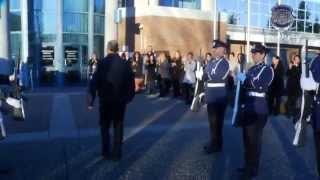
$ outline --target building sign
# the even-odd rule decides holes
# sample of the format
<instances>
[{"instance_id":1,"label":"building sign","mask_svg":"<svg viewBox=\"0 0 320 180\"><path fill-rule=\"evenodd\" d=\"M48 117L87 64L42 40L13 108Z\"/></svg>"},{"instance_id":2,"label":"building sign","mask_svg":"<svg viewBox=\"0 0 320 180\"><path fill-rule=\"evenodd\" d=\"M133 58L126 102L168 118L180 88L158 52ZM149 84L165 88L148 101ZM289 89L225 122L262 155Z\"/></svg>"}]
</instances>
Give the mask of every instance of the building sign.
<instances>
[{"instance_id":1,"label":"building sign","mask_svg":"<svg viewBox=\"0 0 320 180\"><path fill-rule=\"evenodd\" d=\"M42 65L49 66L53 65L54 57L54 47L52 46L45 46L47 47L42 47L41 52L41 61Z\"/></svg>"},{"instance_id":2,"label":"building sign","mask_svg":"<svg viewBox=\"0 0 320 180\"><path fill-rule=\"evenodd\" d=\"M79 56L79 52L78 48L70 47L65 47L64 54L65 52L65 62L66 66L72 66L72 64L76 64L78 61Z\"/></svg>"},{"instance_id":3,"label":"building sign","mask_svg":"<svg viewBox=\"0 0 320 180\"><path fill-rule=\"evenodd\" d=\"M290 6L286 5L276 5L276 6L272 8L272 13L271 22L274 28L279 29L286 29L291 27L294 21L293 10Z\"/></svg>"}]
</instances>

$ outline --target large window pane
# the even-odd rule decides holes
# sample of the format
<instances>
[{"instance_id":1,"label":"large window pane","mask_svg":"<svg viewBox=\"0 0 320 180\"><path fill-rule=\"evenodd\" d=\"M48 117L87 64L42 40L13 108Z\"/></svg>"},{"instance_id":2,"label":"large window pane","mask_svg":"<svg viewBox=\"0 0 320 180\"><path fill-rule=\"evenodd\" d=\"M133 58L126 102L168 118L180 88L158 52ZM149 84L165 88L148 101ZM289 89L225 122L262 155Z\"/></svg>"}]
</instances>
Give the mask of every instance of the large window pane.
<instances>
[{"instance_id":1,"label":"large window pane","mask_svg":"<svg viewBox=\"0 0 320 180\"><path fill-rule=\"evenodd\" d=\"M9 7L10 5L10 10L20 10L20 0L10 0Z\"/></svg>"},{"instance_id":2,"label":"large window pane","mask_svg":"<svg viewBox=\"0 0 320 180\"><path fill-rule=\"evenodd\" d=\"M104 34L104 16L95 15L94 20L94 32L97 34Z\"/></svg>"},{"instance_id":3,"label":"large window pane","mask_svg":"<svg viewBox=\"0 0 320 180\"><path fill-rule=\"evenodd\" d=\"M17 58L15 57L19 57L20 55L21 45L20 47L21 43L21 34L19 33L11 33L10 36L10 42L11 56Z\"/></svg>"},{"instance_id":4,"label":"large window pane","mask_svg":"<svg viewBox=\"0 0 320 180\"><path fill-rule=\"evenodd\" d=\"M105 10L105 0L95 0L94 8L94 12L97 13L104 14Z\"/></svg>"},{"instance_id":5,"label":"large window pane","mask_svg":"<svg viewBox=\"0 0 320 180\"><path fill-rule=\"evenodd\" d=\"M196 9L200 9L201 7L201 0L160 0L159 3L162 6L176 7L185 8Z\"/></svg>"},{"instance_id":6,"label":"large window pane","mask_svg":"<svg viewBox=\"0 0 320 180\"><path fill-rule=\"evenodd\" d=\"M56 32L56 27L57 29L56 25L57 19L56 20L57 16L56 13L51 13L45 12L47 13L42 13L41 24L42 25L41 28L42 33L49 34L55 34Z\"/></svg>"},{"instance_id":7,"label":"large window pane","mask_svg":"<svg viewBox=\"0 0 320 180\"><path fill-rule=\"evenodd\" d=\"M88 12L88 0L76 0L78 1L72 0L64 0L63 7L65 12Z\"/></svg>"},{"instance_id":8,"label":"large window pane","mask_svg":"<svg viewBox=\"0 0 320 180\"><path fill-rule=\"evenodd\" d=\"M66 43L81 44L88 44L88 36L83 34L82 34L67 33L63 34L63 42Z\"/></svg>"},{"instance_id":9,"label":"large window pane","mask_svg":"<svg viewBox=\"0 0 320 180\"><path fill-rule=\"evenodd\" d=\"M56 11L57 9L57 1L53 0L33 0L33 7L35 10L50 11Z\"/></svg>"},{"instance_id":10,"label":"large window pane","mask_svg":"<svg viewBox=\"0 0 320 180\"><path fill-rule=\"evenodd\" d=\"M17 11L18 12L10 12L9 22L10 26L10 30L13 31L21 31L21 12Z\"/></svg>"},{"instance_id":11,"label":"large window pane","mask_svg":"<svg viewBox=\"0 0 320 180\"><path fill-rule=\"evenodd\" d=\"M104 54L104 36L98 36L98 35L94 37L94 51L95 51L97 55L100 59L103 58Z\"/></svg>"},{"instance_id":12,"label":"large window pane","mask_svg":"<svg viewBox=\"0 0 320 180\"><path fill-rule=\"evenodd\" d=\"M87 33L88 31L88 16L87 14L75 13L64 13L64 15L63 28L64 32L76 32Z\"/></svg>"}]
</instances>

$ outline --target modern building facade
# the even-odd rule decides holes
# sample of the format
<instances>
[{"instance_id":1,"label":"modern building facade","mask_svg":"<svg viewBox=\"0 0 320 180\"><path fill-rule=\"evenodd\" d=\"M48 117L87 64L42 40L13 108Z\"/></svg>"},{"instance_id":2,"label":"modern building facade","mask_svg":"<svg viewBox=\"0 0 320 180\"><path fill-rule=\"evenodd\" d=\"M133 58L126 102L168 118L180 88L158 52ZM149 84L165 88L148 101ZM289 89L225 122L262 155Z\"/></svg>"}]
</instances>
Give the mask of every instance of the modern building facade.
<instances>
[{"instance_id":1,"label":"modern building facade","mask_svg":"<svg viewBox=\"0 0 320 180\"><path fill-rule=\"evenodd\" d=\"M198 55L205 52L210 51L210 44L213 39L218 39L230 42L230 54L247 53L247 40L250 40L251 44L257 42L265 44L270 50L268 61L271 62L271 56L277 54L278 31L273 28L270 21L271 17L271 9L278 3L288 5L292 7L295 18L293 25L289 30L280 32L279 37L280 44L279 53L285 66L294 54L301 54L301 50L307 39L309 44L310 57L314 56L319 49L320 45L320 26L319 22L320 14L320 1L316 0L235 0L228 1L220 0L162 0L154 1L142 0L137 3L137 1L127 0L124 8L120 8L121 14L120 31L120 35L119 39L120 43L128 45L130 50L139 50L144 51L151 45L156 49L162 51L167 51L171 53L175 50L179 50L183 52L192 51ZM248 22L248 14L250 14L250 33L247 32Z\"/></svg>"},{"instance_id":2,"label":"modern building facade","mask_svg":"<svg viewBox=\"0 0 320 180\"><path fill-rule=\"evenodd\" d=\"M9 20L11 47L11 57L14 59L21 58L22 61L29 61L32 65L34 72L34 78L39 80L42 84L50 84L56 82L56 76L62 76L57 84L61 84L83 80L86 78L86 69L90 55L95 52L100 57L104 57L105 11L106 7L105 0L10 0L9 6L10 10Z\"/></svg>"},{"instance_id":3,"label":"modern building facade","mask_svg":"<svg viewBox=\"0 0 320 180\"><path fill-rule=\"evenodd\" d=\"M10 9L9 18L11 58L20 58L24 61L31 60L34 79L42 84L52 83L59 79L58 84L65 84L69 82L78 82L86 79L88 60L94 51L99 57L103 57L105 44L109 39L118 39L121 46L130 51L140 51L145 52L151 45L154 50L167 52L171 54L176 50L180 50L183 54L191 50L196 56L212 51L210 46L213 39L218 39L230 42L230 53L246 52L248 39L251 43L260 42L264 44L270 49L271 55L277 53L277 43L280 39L280 55L285 64L295 54L300 54L306 39L309 40L311 57L320 47L320 0L232 0L228 1L220 0L76 0L8 0ZM295 20L293 25L289 30L281 32L278 39L278 31L273 28L270 22L271 8L278 3L290 5L294 11ZM247 33L248 19L250 19L250 34Z\"/></svg>"}]
</instances>

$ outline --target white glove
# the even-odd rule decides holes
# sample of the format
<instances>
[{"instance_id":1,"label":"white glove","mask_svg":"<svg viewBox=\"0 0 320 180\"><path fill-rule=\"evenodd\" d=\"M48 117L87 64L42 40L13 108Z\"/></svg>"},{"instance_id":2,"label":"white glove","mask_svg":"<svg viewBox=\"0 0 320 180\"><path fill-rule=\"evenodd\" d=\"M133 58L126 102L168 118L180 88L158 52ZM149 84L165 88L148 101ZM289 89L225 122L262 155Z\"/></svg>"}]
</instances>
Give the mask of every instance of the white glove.
<instances>
[{"instance_id":1,"label":"white glove","mask_svg":"<svg viewBox=\"0 0 320 180\"><path fill-rule=\"evenodd\" d=\"M202 80L203 76L203 71L201 68L199 71L198 69L195 73L196 77L198 80Z\"/></svg>"},{"instance_id":2,"label":"white glove","mask_svg":"<svg viewBox=\"0 0 320 180\"><path fill-rule=\"evenodd\" d=\"M244 82L246 78L246 74L244 73L238 73L237 76L237 80L243 82Z\"/></svg>"},{"instance_id":3,"label":"white glove","mask_svg":"<svg viewBox=\"0 0 320 180\"><path fill-rule=\"evenodd\" d=\"M9 81L14 81L15 79L15 75L14 74L9 76Z\"/></svg>"},{"instance_id":4,"label":"white glove","mask_svg":"<svg viewBox=\"0 0 320 180\"><path fill-rule=\"evenodd\" d=\"M300 83L301 88L304 90L310 91L311 90L316 90L318 85L313 78L311 71L309 77L310 78L307 78L303 76L301 76Z\"/></svg>"}]
</instances>

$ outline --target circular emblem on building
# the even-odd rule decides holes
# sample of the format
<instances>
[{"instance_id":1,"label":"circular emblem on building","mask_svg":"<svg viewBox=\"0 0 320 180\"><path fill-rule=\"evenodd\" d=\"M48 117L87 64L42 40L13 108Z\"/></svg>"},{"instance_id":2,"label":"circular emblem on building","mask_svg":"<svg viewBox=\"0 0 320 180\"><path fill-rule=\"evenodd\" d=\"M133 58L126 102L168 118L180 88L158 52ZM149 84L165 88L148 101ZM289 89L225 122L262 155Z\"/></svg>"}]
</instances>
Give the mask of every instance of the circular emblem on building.
<instances>
[{"instance_id":1,"label":"circular emblem on building","mask_svg":"<svg viewBox=\"0 0 320 180\"><path fill-rule=\"evenodd\" d=\"M276 5L276 6L272 8L272 12L271 21L273 27L277 29L286 29L291 27L294 21L293 10L290 6L286 5Z\"/></svg>"}]
</instances>

